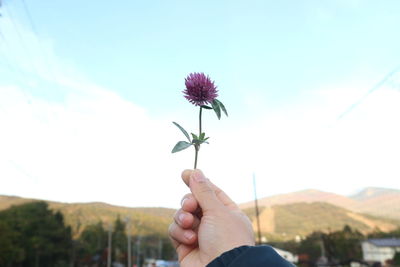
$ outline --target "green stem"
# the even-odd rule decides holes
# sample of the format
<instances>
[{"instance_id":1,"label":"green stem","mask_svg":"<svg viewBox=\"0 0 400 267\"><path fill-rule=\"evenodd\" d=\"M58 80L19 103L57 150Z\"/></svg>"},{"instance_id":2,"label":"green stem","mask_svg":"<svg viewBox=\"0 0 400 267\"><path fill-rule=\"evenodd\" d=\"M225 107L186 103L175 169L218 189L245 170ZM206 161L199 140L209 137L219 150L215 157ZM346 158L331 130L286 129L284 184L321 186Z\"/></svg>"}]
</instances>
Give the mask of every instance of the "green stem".
<instances>
[{"instance_id":1,"label":"green stem","mask_svg":"<svg viewBox=\"0 0 400 267\"><path fill-rule=\"evenodd\" d=\"M194 169L198 168L197 167L198 156L198 152L200 148L200 143L199 145L195 145L195 156ZM202 132L202 108L200 105L199 118L199 138Z\"/></svg>"},{"instance_id":2,"label":"green stem","mask_svg":"<svg viewBox=\"0 0 400 267\"><path fill-rule=\"evenodd\" d=\"M201 135L202 131L202 107L200 107L199 116L199 136Z\"/></svg>"},{"instance_id":3,"label":"green stem","mask_svg":"<svg viewBox=\"0 0 400 267\"><path fill-rule=\"evenodd\" d=\"M195 156L194 169L196 169L197 165L198 151L198 147L199 146L195 145Z\"/></svg>"}]
</instances>

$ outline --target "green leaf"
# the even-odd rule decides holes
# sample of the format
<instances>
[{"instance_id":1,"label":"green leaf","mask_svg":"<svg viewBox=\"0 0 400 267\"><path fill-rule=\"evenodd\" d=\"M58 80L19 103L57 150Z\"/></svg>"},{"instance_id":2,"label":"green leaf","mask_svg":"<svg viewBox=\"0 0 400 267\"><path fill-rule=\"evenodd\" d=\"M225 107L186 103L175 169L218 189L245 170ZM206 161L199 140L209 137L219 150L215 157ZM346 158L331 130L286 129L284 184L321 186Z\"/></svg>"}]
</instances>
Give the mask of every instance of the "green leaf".
<instances>
[{"instance_id":1,"label":"green leaf","mask_svg":"<svg viewBox=\"0 0 400 267\"><path fill-rule=\"evenodd\" d=\"M227 117L228 115L227 110L226 109L222 102L217 99L214 100L218 103L218 104L222 110L225 114Z\"/></svg>"},{"instance_id":2,"label":"green leaf","mask_svg":"<svg viewBox=\"0 0 400 267\"><path fill-rule=\"evenodd\" d=\"M212 103L210 104L212 104L212 108L213 108L219 120L221 117L221 110L219 105L218 102L217 103L215 98Z\"/></svg>"},{"instance_id":3,"label":"green leaf","mask_svg":"<svg viewBox=\"0 0 400 267\"><path fill-rule=\"evenodd\" d=\"M174 147L172 150L172 153L175 153L183 150L191 146L192 144L185 141L179 141Z\"/></svg>"},{"instance_id":4,"label":"green leaf","mask_svg":"<svg viewBox=\"0 0 400 267\"><path fill-rule=\"evenodd\" d=\"M191 133L193 140L196 139L197 139L198 141L199 137L193 133Z\"/></svg>"},{"instance_id":5,"label":"green leaf","mask_svg":"<svg viewBox=\"0 0 400 267\"><path fill-rule=\"evenodd\" d=\"M193 139L192 142L192 144L197 145L199 145L203 142L197 139Z\"/></svg>"},{"instance_id":6,"label":"green leaf","mask_svg":"<svg viewBox=\"0 0 400 267\"><path fill-rule=\"evenodd\" d=\"M204 143L207 143L208 145L207 139L208 141L209 137L206 138L201 140L197 139L193 139L192 142L192 143L196 145L200 145Z\"/></svg>"},{"instance_id":7,"label":"green leaf","mask_svg":"<svg viewBox=\"0 0 400 267\"><path fill-rule=\"evenodd\" d=\"M209 110L213 109L213 108L206 105L202 105L201 107L205 109L209 109Z\"/></svg>"},{"instance_id":8,"label":"green leaf","mask_svg":"<svg viewBox=\"0 0 400 267\"><path fill-rule=\"evenodd\" d=\"M199 140L203 140L205 136L205 133L204 132L200 134L199 139Z\"/></svg>"},{"instance_id":9,"label":"green leaf","mask_svg":"<svg viewBox=\"0 0 400 267\"><path fill-rule=\"evenodd\" d=\"M177 126L183 133L187 138L189 142L191 142L190 137L186 130L177 123L175 122L172 123Z\"/></svg>"}]
</instances>

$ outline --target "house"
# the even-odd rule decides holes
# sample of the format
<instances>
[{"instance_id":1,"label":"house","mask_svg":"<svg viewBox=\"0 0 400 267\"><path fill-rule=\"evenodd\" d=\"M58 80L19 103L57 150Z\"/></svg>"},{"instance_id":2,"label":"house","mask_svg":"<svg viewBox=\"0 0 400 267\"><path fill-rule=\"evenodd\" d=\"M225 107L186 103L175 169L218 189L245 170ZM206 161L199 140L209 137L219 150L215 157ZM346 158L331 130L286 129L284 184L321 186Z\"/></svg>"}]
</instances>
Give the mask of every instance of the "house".
<instances>
[{"instance_id":1,"label":"house","mask_svg":"<svg viewBox=\"0 0 400 267\"><path fill-rule=\"evenodd\" d=\"M396 252L400 252L400 239L394 238L386 238L382 239L369 239L361 243L363 255L363 259L368 262L379 262L383 265L387 260L392 260Z\"/></svg>"}]
</instances>

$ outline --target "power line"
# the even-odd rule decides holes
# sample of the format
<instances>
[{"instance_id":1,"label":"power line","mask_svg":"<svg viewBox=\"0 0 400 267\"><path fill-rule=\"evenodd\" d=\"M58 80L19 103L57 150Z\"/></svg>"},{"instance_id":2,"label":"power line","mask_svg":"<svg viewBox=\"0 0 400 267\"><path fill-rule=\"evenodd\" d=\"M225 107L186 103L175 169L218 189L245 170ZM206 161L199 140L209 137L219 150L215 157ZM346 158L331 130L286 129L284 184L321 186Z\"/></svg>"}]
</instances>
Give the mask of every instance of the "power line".
<instances>
[{"instance_id":1,"label":"power line","mask_svg":"<svg viewBox=\"0 0 400 267\"><path fill-rule=\"evenodd\" d=\"M30 11L29 10L28 5L27 5L25 0L21 0L22 3L27 17L32 29L32 30L39 45L39 48L47 68L54 80L56 80L55 77L52 66L51 65L46 56L46 54L43 49L42 44L39 38L38 37L39 35L37 29Z\"/></svg>"},{"instance_id":2,"label":"power line","mask_svg":"<svg viewBox=\"0 0 400 267\"><path fill-rule=\"evenodd\" d=\"M22 73L21 69L17 68L17 66L12 66L14 65L9 62L12 62L12 59L10 59L10 54L6 54L8 53L5 50L4 57L6 64L11 71L17 74L22 77L23 75L24 77L23 71ZM0 37L3 41L5 47L10 51L11 51L10 46L7 40L1 30L0 28Z\"/></svg>"},{"instance_id":3,"label":"power line","mask_svg":"<svg viewBox=\"0 0 400 267\"><path fill-rule=\"evenodd\" d=\"M35 176L26 171L26 169L22 168L21 165L20 165L9 159L8 161L10 162L13 167L25 176L33 180L34 181L38 181L38 177Z\"/></svg>"},{"instance_id":4,"label":"power line","mask_svg":"<svg viewBox=\"0 0 400 267\"><path fill-rule=\"evenodd\" d=\"M26 0L21 0L21 1L23 4L24 9L32 28L33 32L37 35L38 33L37 31L31 15L29 11L28 7L25 1Z\"/></svg>"},{"instance_id":5,"label":"power line","mask_svg":"<svg viewBox=\"0 0 400 267\"><path fill-rule=\"evenodd\" d=\"M7 53L7 50L11 51L11 47L4 35L0 29L0 36L4 43L6 48L4 55L5 63L8 67L9 70L15 74L15 75L11 77L15 80L15 82L21 86L21 90L23 94L28 101L29 103L29 98L27 93L25 91L24 87L28 87L27 86L24 82L24 81L29 79L27 77L24 73L18 66L18 64L14 64L10 63L17 60L11 58L11 53Z\"/></svg>"},{"instance_id":6,"label":"power line","mask_svg":"<svg viewBox=\"0 0 400 267\"><path fill-rule=\"evenodd\" d=\"M393 70L393 71L388 74L380 81L374 86L363 96L360 99L350 106L338 117L338 120L342 119L342 118L348 114L358 106L372 93L380 88L393 77L396 73L400 71L400 65Z\"/></svg>"},{"instance_id":7,"label":"power line","mask_svg":"<svg viewBox=\"0 0 400 267\"><path fill-rule=\"evenodd\" d=\"M10 20L12 25L14 28L20 42L21 47L24 49L28 56L28 59L27 59L29 63L32 67L34 72L36 72L36 74L39 74L35 65L32 61L32 56L29 49L25 42L23 37L22 36L21 32L20 32L16 23L13 15L9 8L6 7L8 6L3 6Z\"/></svg>"}]
</instances>

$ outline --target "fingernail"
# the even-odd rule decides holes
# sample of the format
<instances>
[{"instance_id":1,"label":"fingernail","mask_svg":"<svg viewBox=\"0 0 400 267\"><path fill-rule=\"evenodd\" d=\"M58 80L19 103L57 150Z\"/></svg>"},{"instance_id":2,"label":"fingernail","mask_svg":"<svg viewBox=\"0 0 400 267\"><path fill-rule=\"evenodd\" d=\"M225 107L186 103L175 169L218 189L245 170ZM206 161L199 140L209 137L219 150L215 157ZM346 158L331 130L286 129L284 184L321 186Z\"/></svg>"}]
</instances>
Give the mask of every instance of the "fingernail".
<instances>
[{"instance_id":1,"label":"fingernail","mask_svg":"<svg viewBox=\"0 0 400 267\"><path fill-rule=\"evenodd\" d=\"M207 180L203 173L200 171L197 171L193 172L193 177L195 181L200 183L201 182L205 182Z\"/></svg>"},{"instance_id":2,"label":"fingernail","mask_svg":"<svg viewBox=\"0 0 400 267\"><path fill-rule=\"evenodd\" d=\"M185 231L184 233L184 237L189 240L193 238L194 234L193 232L189 231Z\"/></svg>"},{"instance_id":3,"label":"fingernail","mask_svg":"<svg viewBox=\"0 0 400 267\"><path fill-rule=\"evenodd\" d=\"M180 222L184 222L183 221L185 217L185 214L181 213L180 215L179 213L178 219Z\"/></svg>"},{"instance_id":4,"label":"fingernail","mask_svg":"<svg viewBox=\"0 0 400 267\"><path fill-rule=\"evenodd\" d=\"M181 202L181 206L182 208L184 204L187 199L188 198L184 198L184 200L183 198Z\"/></svg>"}]
</instances>

